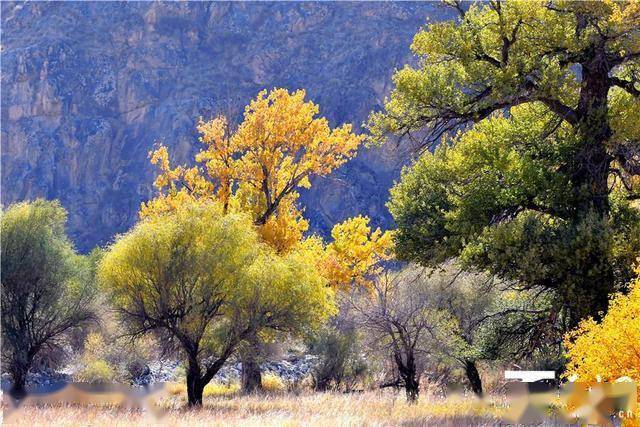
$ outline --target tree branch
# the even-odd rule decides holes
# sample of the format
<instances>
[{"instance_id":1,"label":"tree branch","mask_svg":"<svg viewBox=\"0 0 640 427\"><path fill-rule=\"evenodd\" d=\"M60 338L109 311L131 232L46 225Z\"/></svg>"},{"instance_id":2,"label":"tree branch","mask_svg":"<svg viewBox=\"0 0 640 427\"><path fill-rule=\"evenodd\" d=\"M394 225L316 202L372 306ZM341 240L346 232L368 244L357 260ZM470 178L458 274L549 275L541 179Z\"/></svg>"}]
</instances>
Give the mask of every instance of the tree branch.
<instances>
[{"instance_id":1,"label":"tree branch","mask_svg":"<svg viewBox=\"0 0 640 427\"><path fill-rule=\"evenodd\" d=\"M615 77L609 77L612 84L623 89L630 94L636 97L640 97L640 90L634 86L636 82L632 81L625 80Z\"/></svg>"},{"instance_id":2,"label":"tree branch","mask_svg":"<svg viewBox=\"0 0 640 427\"><path fill-rule=\"evenodd\" d=\"M544 97L539 97L536 99L545 104L548 108L561 117L570 124L575 126L578 122L578 118L577 114L575 110L567 106L561 102L555 99Z\"/></svg>"}]
</instances>

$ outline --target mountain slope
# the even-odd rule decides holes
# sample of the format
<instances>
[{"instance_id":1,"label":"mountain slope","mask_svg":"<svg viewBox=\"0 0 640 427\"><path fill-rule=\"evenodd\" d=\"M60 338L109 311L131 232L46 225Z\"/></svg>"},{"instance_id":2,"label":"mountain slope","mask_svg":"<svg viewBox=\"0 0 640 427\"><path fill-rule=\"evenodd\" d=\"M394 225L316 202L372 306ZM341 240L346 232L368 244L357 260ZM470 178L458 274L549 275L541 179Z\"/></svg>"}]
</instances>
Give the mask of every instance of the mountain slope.
<instances>
[{"instance_id":1,"label":"mountain slope","mask_svg":"<svg viewBox=\"0 0 640 427\"><path fill-rule=\"evenodd\" d=\"M225 112L238 119L244 105L264 87L304 88L334 125L349 121L360 126L371 109L379 108L389 90L392 70L410 59L409 46L413 35L429 15L432 20L445 18L449 13L436 3L200 3L92 2L2 3L2 204L38 197L59 198L69 212L69 232L79 248L84 251L108 242L115 234L127 230L135 220L140 202L152 196L154 171L146 155L156 141L165 143L180 162L189 161L198 147L194 125L197 118ZM363 152L354 161L327 178L317 179L302 197L314 230L326 235L332 224L356 213L369 214L377 225L390 226L390 218L383 203L405 157L391 146Z\"/></svg>"}]
</instances>

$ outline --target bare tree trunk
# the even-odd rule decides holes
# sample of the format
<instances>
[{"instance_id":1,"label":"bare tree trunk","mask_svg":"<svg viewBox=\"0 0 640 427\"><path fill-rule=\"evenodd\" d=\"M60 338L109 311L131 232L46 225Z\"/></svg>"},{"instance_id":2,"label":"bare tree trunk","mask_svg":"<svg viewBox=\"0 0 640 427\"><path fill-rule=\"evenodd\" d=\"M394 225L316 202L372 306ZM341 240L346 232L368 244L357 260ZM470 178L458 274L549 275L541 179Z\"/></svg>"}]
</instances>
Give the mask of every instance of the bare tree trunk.
<instances>
[{"instance_id":1,"label":"bare tree trunk","mask_svg":"<svg viewBox=\"0 0 640 427\"><path fill-rule=\"evenodd\" d=\"M482 384L478 369L477 370L476 362L471 360L465 360L465 372L470 385L472 390L477 396L481 397L483 393Z\"/></svg>"},{"instance_id":2,"label":"bare tree trunk","mask_svg":"<svg viewBox=\"0 0 640 427\"><path fill-rule=\"evenodd\" d=\"M332 379L328 376L324 375L317 378L316 377L315 384L315 390L320 392L324 392L328 390L331 380Z\"/></svg>"},{"instance_id":3,"label":"bare tree trunk","mask_svg":"<svg viewBox=\"0 0 640 427\"><path fill-rule=\"evenodd\" d=\"M199 364L195 360L191 360L189 363L187 375L187 387L188 407L201 407L203 399L203 392L205 384L202 380Z\"/></svg>"},{"instance_id":4,"label":"bare tree trunk","mask_svg":"<svg viewBox=\"0 0 640 427\"><path fill-rule=\"evenodd\" d=\"M242 360L242 376L241 380L242 384L242 392L246 394L258 391L262 389L262 379L258 357L256 352L260 350L252 347L245 354Z\"/></svg>"},{"instance_id":5,"label":"bare tree trunk","mask_svg":"<svg viewBox=\"0 0 640 427\"><path fill-rule=\"evenodd\" d=\"M413 403L417 402L419 395L419 382L413 354L410 353L406 355L406 362L403 362L402 354L396 354L395 358L399 373L404 383L407 400L409 403Z\"/></svg>"},{"instance_id":6,"label":"bare tree trunk","mask_svg":"<svg viewBox=\"0 0 640 427\"><path fill-rule=\"evenodd\" d=\"M243 393L247 394L262 390L262 378L260 368L260 358L262 351L262 346L258 336L251 336L248 340L248 344L242 355L242 362L241 385Z\"/></svg>"},{"instance_id":7,"label":"bare tree trunk","mask_svg":"<svg viewBox=\"0 0 640 427\"><path fill-rule=\"evenodd\" d=\"M418 399L419 395L419 383L415 374L415 371L411 374L407 375L404 381L405 385L405 390L408 403L416 403Z\"/></svg>"},{"instance_id":8,"label":"bare tree trunk","mask_svg":"<svg viewBox=\"0 0 640 427\"><path fill-rule=\"evenodd\" d=\"M13 382L12 387L9 393L13 399L20 400L26 396L26 384L27 370L21 367L19 368L13 368L11 373Z\"/></svg>"}]
</instances>

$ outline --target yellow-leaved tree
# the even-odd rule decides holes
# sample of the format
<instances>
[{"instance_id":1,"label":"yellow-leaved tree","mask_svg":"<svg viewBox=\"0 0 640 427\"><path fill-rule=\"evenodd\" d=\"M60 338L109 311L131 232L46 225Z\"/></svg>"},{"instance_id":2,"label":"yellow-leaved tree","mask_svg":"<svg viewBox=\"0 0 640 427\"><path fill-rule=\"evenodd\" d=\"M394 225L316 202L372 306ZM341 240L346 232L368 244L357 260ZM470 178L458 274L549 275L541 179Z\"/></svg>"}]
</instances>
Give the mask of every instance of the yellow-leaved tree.
<instances>
[{"instance_id":1,"label":"yellow-leaved tree","mask_svg":"<svg viewBox=\"0 0 640 427\"><path fill-rule=\"evenodd\" d=\"M617 294L611 299L608 310L602 320L598 322L590 318L583 320L577 328L566 336L565 342L569 362L567 366L566 376L577 375L580 381L596 381L598 376L603 381L613 381L623 376L628 376L640 384L640 276L630 283L629 294Z\"/></svg>"},{"instance_id":2,"label":"yellow-leaved tree","mask_svg":"<svg viewBox=\"0 0 640 427\"><path fill-rule=\"evenodd\" d=\"M183 359L186 368L188 405L201 407L204 388L227 361L245 341L257 336L283 332L298 334L306 328L314 328L335 312L333 293L325 277L318 273L314 260L297 251L281 255L260 241L251 218L244 213L223 214L221 205L216 202L197 202L181 206L165 214L147 217L113 243L100 263L97 277L124 321L130 335L136 337L152 335L159 337L165 351L173 352Z\"/></svg>"},{"instance_id":3,"label":"yellow-leaved tree","mask_svg":"<svg viewBox=\"0 0 640 427\"><path fill-rule=\"evenodd\" d=\"M566 335L565 340L568 362L566 369L565 378L573 377L582 382L592 382L601 381L612 382L624 377L630 377L636 384L640 384L640 268L637 268L638 277L630 283L628 294L619 293L614 295L610 301L608 311L599 323L591 318L583 320L576 329ZM626 425L640 425L636 419L627 421Z\"/></svg>"},{"instance_id":4,"label":"yellow-leaved tree","mask_svg":"<svg viewBox=\"0 0 640 427\"><path fill-rule=\"evenodd\" d=\"M324 242L317 237L305 238L308 226L299 203L299 188L310 188L312 176L326 176L354 156L364 137L355 134L349 123L333 129L326 118L318 117L319 107L311 101L305 101L305 90L299 90L291 93L284 89L275 89L269 92L263 91L246 107L242 123L234 131L223 115L208 121L200 120L197 127L203 148L195 157L196 166L172 166L167 148L162 146L150 153L151 162L161 170L154 183L159 195L141 206L141 217L148 217L175 210L188 202L213 200L220 202L224 213L243 212L250 215L262 240L280 254L298 252L315 261L319 271L334 287L362 284L380 262L389 257L391 243L390 234L370 230L367 219L359 217L336 226L333 243L325 250ZM243 357L243 388L246 392L260 387L260 370L255 357L260 344L260 337L250 337L251 347Z\"/></svg>"},{"instance_id":5,"label":"yellow-leaved tree","mask_svg":"<svg viewBox=\"0 0 640 427\"><path fill-rule=\"evenodd\" d=\"M170 210L190 200L215 199L221 201L225 210L250 212L264 241L280 252L285 252L301 241L308 227L298 204L298 188L310 188L310 177L325 176L354 156L363 140L362 136L353 133L351 124L345 124L332 130L326 118L317 116L320 108L311 101L305 101L305 90L299 90L291 93L284 89L275 89L269 92L263 90L245 109L243 121L234 132L225 117L221 116L209 121L200 121L198 128L204 148L196 156L196 161L204 167L171 167L167 149L163 146L150 153L152 163L159 167L160 172L154 184L159 192L158 196L141 206L141 216L147 216Z\"/></svg>"},{"instance_id":6,"label":"yellow-leaved tree","mask_svg":"<svg viewBox=\"0 0 640 427\"><path fill-rule=\"evenodd\" d=\"M390 260L393 256L393 244L391 231L382 232L379 227L373 231L369 224L369 217L358 215L334 226L332 230L332 242L327 245L324 268L329 281L334 288L343 289L355 286L368 286L372 277L379 273L382 267L382 262Z\"/></svg>"}]
</instances>

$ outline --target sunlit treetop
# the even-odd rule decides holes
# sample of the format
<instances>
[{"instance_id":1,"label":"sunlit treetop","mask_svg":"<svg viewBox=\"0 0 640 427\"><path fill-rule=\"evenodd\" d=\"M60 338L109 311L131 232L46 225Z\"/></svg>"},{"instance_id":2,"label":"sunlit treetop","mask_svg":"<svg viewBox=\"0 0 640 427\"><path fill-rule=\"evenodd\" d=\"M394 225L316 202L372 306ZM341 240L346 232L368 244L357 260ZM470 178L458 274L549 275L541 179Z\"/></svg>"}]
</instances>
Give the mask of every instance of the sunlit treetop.
<instances>
[{"instance_id":1,"label":"sunlit treetop","mask_svg":"<svg viewBox=\"0 0 640 427\"><path fill-rule=\"evenodd\" d=\"M332 130L326 118L316 116L319 111L318 106L310 101L305 102L305 90L300 90L290 93L284 89L276 89L268 93L264 90L246 107L244 120L233 137L238 148L244 155L240 158L239 179L250 184L263 195L265 206L264 212L258 219L258 223L263 223L277 206L280 200L293 192L297 188L309 188L311 184L309 178L314 175L325 176L354 156L364 137L352 134L352 125L346 124Z\"/></svg>"},{"instance_id":2,"label":"sunlit treetop","mask_svg":"<svg viewBox=\"0 0 640 427\"><path fill-rule=\"evenodd\" d=\"M393 75L395 87L382 112L370 116L369 128L374 141L382 141L390 134L410 136L419 147L425 148L439 142L442 135L467 123L480 121L495 113L523 103L539 102L585 135L607 142L607 153L618 161L625 175L637 175L640 170L637 120L625 120L636 116L640 110L640 2L519 1L466 3L449 1L459 12L458 20L430 24L416 34L411 49L420 59L418 66L405 66Z\"/></svg>"},{"instance_id":3,"label":"sunlit treetop","mask_svg":"<svg viewBox=\"0 0 640 427\"><path fill-rule=\"evenodd\" d=\"M389 231L382 232L379 227L373 231L369 224L370 218L361 216L357 216L335 225L332 230L332 242L327 245L326 250L323 269L330 280L331 285L336 288L345 289L354 286L369 286L373 277L381 272L384 262L393 258L393 233Z\"/></svg>"},{"instance_id":4,"label":"sunlit treetop","mask_svg":"<svg viewBox=\"0 0 640 427\"><path fill-rule=\"evenodd\" d=\"M325 176L354 156L364 137L354 134L349 123L332 129L325 117L317 117L320 108L311 101L305 101L305 90L300 90L290 93L284 89L275 89L269 92L263 91L246 107L243 121L233 133L226 118L221 116L209 121L199 121L198 128L205 148L196 155L196 159L202 166L171 168L167 149L163 146L150 153L151 161L161 170L154 184L159 192L158 196L141 207L142 217L170 210L190 200L213 199L221 201L225 210L235 210L249 212L260 227L261 236L276 249L284 252L301 240L308 227L298 203L298 188L310 188L310 177Z\"/></svg>"}]
</instances>

